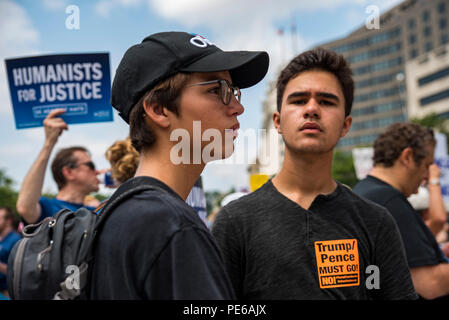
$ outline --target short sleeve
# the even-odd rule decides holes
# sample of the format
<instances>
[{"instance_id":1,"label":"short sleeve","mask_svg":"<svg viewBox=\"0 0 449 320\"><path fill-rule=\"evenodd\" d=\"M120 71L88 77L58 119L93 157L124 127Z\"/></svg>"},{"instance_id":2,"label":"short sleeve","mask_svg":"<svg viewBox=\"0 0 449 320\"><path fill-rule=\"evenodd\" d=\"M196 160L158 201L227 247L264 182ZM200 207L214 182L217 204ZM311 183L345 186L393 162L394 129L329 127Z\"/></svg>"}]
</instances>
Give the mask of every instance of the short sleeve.
<instances>
[{"instance_id":1,"label":"short sleeve","mask_svg":"<svg viewBox=\"0 0 449 320\"><path fill-rule=\"evenodd\" d=\"M375 255L374 264L379 267L380 289L371 289L371 293L375 299L389 300L398 299L402 300L407 299L417 299L418 297L415 291L407 261L403 244L398 228L394 219L387 211L385 211L379 225L375 240Z\"/></svg>"},{"instance_id":2,"label":"short sleeve","mask_svg":"<svg viewBox=\"0 0 449 320\"><path fill-rule=\"evenodd\" d=\"M52 216L54 212L55 211L54 206L50 199L43 197L42 196L39 200L39 203L41 207L41 214L39 218L36 222L36 223L41 221L46 218Z\"/></svg>"}]
</instances>

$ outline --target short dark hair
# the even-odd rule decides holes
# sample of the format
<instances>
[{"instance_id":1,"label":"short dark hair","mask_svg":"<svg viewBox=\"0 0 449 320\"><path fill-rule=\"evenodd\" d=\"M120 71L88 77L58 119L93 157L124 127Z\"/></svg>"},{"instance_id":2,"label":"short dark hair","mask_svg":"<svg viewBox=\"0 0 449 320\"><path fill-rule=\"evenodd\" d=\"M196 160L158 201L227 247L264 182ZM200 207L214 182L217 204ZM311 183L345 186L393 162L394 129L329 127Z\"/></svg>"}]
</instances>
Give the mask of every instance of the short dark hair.
<instances>
[{"instance_id":1,"label":"short dark hair","mask_svg":"<svg viewBox=\"0 0 449 320\"><path fill-rule=\"evenodd\" d=\"M80 151L85 152L89 154L88 150L81 146L75 146L73 147L65 148L60 150L55 156L51 166L53 177L56 183L59 190L65 186L67 182L63 174L62 169L65 167L76 167L78 159L74 155L75 151Z\"/></svg>"},{"instance_id":2,"label":"short dark hair","mask_svg":"<svg viewBox=\"0 0 449 320\"><path fill-rule=\"evenodd\" d=\"M382 165L385 167L392 167L404 149L408 147L412 148L414 159L417 165L421 164L423 159L428 156L428 152L426 146L431 145L435 146L436 142L434 135L433 130L419 125L419 124L407 122L405 123L398 122L391 125L375 140L373 147L374 151L373 158L373 162L374 166L378 165Z\"/></svg>"},{"instance_id":3,"label":"short dark hair","mask_svg":"<svg viewBox=\"0 0 449 320\"><path fill-rule=\"evenodd\" d=\"M11 224L15 231L16 229L17 231L18 225L20 222L20 221L16 213L10 207L6 206L0 206L0 210L5 210L5 215L4 219L7 220L11 221Z\"/></svg>"},{"instance_id":4,"label":"short dark hair","mask_svg":"<svg viewBox=\"0 0 449 320\"><path fill-rule=\"evenodd\" d=\"M6 219L4 220L13 220L15 217L14 211L9 207L7 206L0 206L0 210L5 210L6 213L4 218Z\"/></svg>"},{"instance_id":5,"label":"short dark hair","mask_svg":"<svg viewBox=\"0 0 449 320\"><path fill-rule=\"evenodd\" d=\"M155 142L156 137L151 129L146 123L145 118L144 102L147 101L148 103L155 102L173 112L178 116L179 114L179 100L181 93L191 76L191 73L178 73L161 82L144 94L132 109L129 117L130 133L130 137L133 147L139 152L149 149Z\"/></svg>"},{"instance_id":6,"label":"short dark hair","mask_svg":"<svg viewBox=\"0 0 449 320\"><path fill-rule=\"evenodd\" d=\"M281 72L277 81L277 109L279 113L281 110L282 100L285 89L289 81L305 71L316 70L321 70L334 74L339 81L341 85L345 100L345 116L347 116L351 113L354 91L354 82L352 76L352 72L346 59L341 55L329 50L321 48L317 48L302 53L295 57Z\"/></svg>"}]
</instances>

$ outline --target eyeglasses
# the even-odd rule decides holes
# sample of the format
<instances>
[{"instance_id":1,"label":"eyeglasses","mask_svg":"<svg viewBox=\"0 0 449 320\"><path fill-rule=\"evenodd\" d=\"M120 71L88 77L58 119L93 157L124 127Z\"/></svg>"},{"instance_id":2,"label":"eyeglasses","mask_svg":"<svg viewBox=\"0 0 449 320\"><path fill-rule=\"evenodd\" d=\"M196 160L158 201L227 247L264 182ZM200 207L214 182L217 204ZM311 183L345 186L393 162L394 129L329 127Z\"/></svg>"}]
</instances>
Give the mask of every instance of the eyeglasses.
<instances>
[{"instance_id":1,"label":"eyeglasses","mask_svg":"<svg viewBox=\"0 0 449 320\"><path fill-rule=\"evenodd\" d=\"M218 79L220 80L215 80L188 85L187 87L194 86L203 85L207 85L211 84L218 83L220 88L220 97L223 103L223 104L227 105L230 103L232 94L240 104L241 94L239 87L231 86L227 80L223 79Z\"/></svg>"},{"instance_id":2,"label":"eyeglasses","mask_svg":"<svg viewBox=\"0 0 449 320\"><path fill-rule=\"evenodd\" d=\"M95 164L91 161L86 162L77 164L75 164L72 166L70 167L75 168L76 168L80 166L85 165L91 169L93 171L97 170L96 169Z\"/></svg>"}]
</instances>

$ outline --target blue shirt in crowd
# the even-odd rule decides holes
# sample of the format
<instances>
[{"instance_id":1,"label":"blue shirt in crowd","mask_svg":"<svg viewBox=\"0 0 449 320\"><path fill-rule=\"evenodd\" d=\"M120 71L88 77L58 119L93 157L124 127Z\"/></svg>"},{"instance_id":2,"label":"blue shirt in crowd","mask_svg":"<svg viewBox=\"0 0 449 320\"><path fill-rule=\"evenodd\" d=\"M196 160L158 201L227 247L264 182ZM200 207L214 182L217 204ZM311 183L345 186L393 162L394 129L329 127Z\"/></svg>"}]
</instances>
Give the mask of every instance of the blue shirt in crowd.
<instances>
[{"instance_id":1,"label":"blue shirt in crowd","mask_svg":"<svg viewBox=\"0 0 449 320\"><path fill-rule=\"evenodd\" d=\"M37 222L41 221L47 217L51 217L56 213L62 209L66 208L72 211L76 211L78 209L82 207L84 207L90 210L94 210L96 208L88 206L84 206L83 204L73 203L61 200L59 200L55 198L49 198L41 197L39 201L42 210L41 211L41 215Z\"/></svg>"},{"instance_id":2,"label":"blue shirt in crowd","mask_svg":"<svg viewBox=\"0 0 449 320\"><path fill-rule=\"evenodd\" d=\"M7 264L9 255L16 242L21 239L20 235L16 232L12 231L2 239L0 241L0 262L6 264ZM6 274L0 272L0 291L6 290L7 288Z\"/></svg>"}]
</instances>

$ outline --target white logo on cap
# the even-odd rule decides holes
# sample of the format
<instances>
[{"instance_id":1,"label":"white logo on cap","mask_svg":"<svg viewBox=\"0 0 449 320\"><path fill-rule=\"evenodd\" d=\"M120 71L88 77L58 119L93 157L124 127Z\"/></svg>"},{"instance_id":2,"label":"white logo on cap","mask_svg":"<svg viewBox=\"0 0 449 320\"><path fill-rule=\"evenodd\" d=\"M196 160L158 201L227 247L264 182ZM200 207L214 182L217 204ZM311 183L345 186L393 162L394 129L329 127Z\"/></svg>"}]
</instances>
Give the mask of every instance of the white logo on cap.
<instances>
[{"instance_id":1,"label":"white logo on cap","mask_svg":"<svg viewBox=\"0 0 449 320\"><path fill-rule=\"evenodd\" d=\"M214 45L209 40L199 35L194 36L196 37L191 38L190 43L198 47L203 48L207 47L209 45Z\"/></svg>"}]
</instances>

